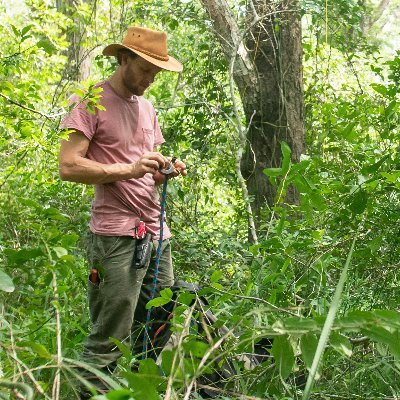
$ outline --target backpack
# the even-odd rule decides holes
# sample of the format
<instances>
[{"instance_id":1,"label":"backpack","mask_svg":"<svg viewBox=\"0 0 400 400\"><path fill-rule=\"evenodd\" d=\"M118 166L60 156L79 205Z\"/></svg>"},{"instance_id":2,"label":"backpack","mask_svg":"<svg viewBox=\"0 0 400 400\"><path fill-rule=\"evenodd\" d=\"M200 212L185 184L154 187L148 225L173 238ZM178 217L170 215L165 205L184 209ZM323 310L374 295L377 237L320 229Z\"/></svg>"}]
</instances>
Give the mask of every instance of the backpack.
<instances>
[{"instance_id":1,"label":"backpack","mask_svg":"<svg viewBox=\"0 0 400 400\"><path fill-rule=\"evenodd\" d=\"M162 371L163 353L177 348L181 334L177 331L181 330L183 336L195 338L196 344L200 341L204 343L203 349L208 349L211 345L210 341L215 342L224 337L222 344L228 340L237 341L238 337L224 325L220 323L212 311L206 299L198 294L200 288L196 285L182 281L176 281L171 288L173 295L171 301L161 306L152 308L151 321L148 327L148 348L147 357L155 360ZM218 354L211 363L210 367L195 380L200 388L197 392L204 398L216 398L224 389L227 382L231 382L237 374L234 361L239 361L245 370L252 370L260 364L260 359L254 354L247 353L239 356L230 356L226 354ZM179 302L181 293L192 295L192 300L183 307Z\"/></svg>"}]
</instances>

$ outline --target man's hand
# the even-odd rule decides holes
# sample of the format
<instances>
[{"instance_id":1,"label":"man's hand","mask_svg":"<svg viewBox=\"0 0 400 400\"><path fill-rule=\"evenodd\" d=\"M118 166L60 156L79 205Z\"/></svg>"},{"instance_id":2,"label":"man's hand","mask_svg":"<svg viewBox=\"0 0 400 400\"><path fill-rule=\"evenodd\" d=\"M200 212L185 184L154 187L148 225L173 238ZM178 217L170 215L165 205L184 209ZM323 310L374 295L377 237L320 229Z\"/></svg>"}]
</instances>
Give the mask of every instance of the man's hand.
<instances>
[{"instance_id":1,"label":"man's hand","mask_svg":"<svg viewBox=\"0 0 400 400\"><path fill-rule=\"evenodd\" d=\"M145 174L150 173L153 175L157 174L160 168L165 168L168 164L169 161L159 152L149 152L142 155L140 159L132 165L132 177L136 179L143 177Z\"/></svg>"},{"instance_id":2,"label":"man's hand","mask_svg":"<svg viewBox=\"0 0 400 400\"><path fill-rule=\"evenodd\" d=\"M173 177L179 176L180 175L185 176L187 175L186 164L179 160L177 160L174 162L174 166L175 170L172 174Z\"/></svg>"},{"instance_id":3,"label":"man's hand","mask_svg":"<svg viewBox=\"0 0 400 400\"><path fill-rule=\"evenodd\" d=\"M175 160L174 165L175 170L170 175L170 177L176 177L180 175L185 176L187 175L186 165L181 161L179 160ZM159 171L156 172L158 173L153 174L153 178L155 182L156 185L159 185L163 183L165 179L165 175L163 174ZM171 162L167 160L167 163ZM168 167L168 163L167 166L165 167Z\"/></svg>"}]
</instances>

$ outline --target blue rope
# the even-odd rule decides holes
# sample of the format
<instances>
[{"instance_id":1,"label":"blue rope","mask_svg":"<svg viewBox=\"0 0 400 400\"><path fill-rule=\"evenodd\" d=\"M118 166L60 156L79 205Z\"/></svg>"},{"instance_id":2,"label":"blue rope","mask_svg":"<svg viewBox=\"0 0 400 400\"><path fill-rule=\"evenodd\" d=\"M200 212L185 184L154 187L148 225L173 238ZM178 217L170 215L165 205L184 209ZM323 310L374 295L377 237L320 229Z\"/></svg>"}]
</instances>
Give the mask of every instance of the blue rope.
<instances>
[{"instance_id":1,"label":"blue rope","mask_svg":"<svg viewBox=\"0 0 400 400\"><path fill-rule=\"evenodd\" d=\"M164 220L165 209L166 203L167 187L169 175L165 175L165 179L163 185L161 200L160 221L160 230L157 251L156 250L155 267L153 280L153 284L151 292L150 301L155 297L157 283L158 277L161 252L163 242ZM150 323L152 307L147 310L146 323L145 321L142 355L142 359L145 359L147 357L147 353L149 337L149 323Z\"/></svg>"}]
</instances>

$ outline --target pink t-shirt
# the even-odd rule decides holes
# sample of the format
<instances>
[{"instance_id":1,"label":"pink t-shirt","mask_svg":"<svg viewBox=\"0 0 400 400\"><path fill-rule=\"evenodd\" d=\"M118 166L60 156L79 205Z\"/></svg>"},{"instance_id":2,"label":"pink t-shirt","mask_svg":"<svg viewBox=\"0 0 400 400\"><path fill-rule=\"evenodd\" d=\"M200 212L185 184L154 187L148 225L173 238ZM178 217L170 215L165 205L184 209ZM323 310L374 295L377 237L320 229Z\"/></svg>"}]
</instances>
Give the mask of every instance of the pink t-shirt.
<instances>
[{"instance_id":1,"label":"pink t-shirt","mask_svg":"<svg viewBox=\"0 0 400 400\"><path fill-rule=\"evenodd\" d=\"M140 96L134 96L130 99L122 97L116 93L108 81L96 85L103 88L102 97L99 103L105 107L105 111L96 109L95 114L91 114L78 96L74 95L70 98L70 105L75 104L74 108L62 121L61 128L75 129L83 133L90 141L86 157L104 164L121 163L132 163L138 160L143 153L153 151L154 147L164 142L154 109L150 102ZM157 239L160 228L160 202L158 192L151 174L147 174L141 179L131 179L105 184L94 184L95 193L90 224L90 230L94 233L107 236L134 236L134 230L138 225L140 220L145 222L149 232ZM164 221L164 239L170 238L171 234Z\"/></svg>"}]
</instances>

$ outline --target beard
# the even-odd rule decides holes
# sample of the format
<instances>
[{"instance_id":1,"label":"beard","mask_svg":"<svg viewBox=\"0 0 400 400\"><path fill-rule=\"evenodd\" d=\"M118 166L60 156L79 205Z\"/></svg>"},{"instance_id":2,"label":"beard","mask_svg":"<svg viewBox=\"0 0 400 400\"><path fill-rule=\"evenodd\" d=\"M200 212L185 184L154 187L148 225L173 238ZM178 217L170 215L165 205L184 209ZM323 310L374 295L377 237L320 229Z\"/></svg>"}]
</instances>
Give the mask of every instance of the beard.
<instances>
[{"instance_id":1,"label":"beard","mask_svg":"<svg viewBox=\"0 0 400 400\"><path fill-rule=\"evenodd\" d=\"M132 78L128 79L128 78L125 74L123 77L123 83L126 89L133 95L138 96L142 96L147 88L148 87L143 86L138 83L134 82L132 82Z\"/></svg>"}]
</instances>

